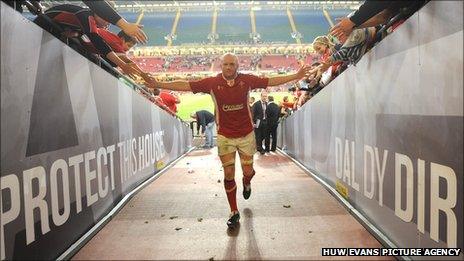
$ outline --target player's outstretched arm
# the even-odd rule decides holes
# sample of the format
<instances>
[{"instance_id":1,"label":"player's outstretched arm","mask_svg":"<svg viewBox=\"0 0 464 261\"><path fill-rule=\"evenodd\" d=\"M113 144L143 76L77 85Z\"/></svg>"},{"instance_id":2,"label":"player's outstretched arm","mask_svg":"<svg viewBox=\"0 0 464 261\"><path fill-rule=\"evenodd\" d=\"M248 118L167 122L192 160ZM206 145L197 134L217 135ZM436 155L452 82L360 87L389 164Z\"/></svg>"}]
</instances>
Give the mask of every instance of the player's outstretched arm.
<instances>
[{"instance_id":1,"label":"player's outstretched arm","mask_svg":"<svg viewBox=\"0 0 464 261\"><path fill-rule=\"evenodd\" d=\"M182 80L177 81L167 82L161 82L157 81L154 77L147 75L149 74L145 74L144 73L143 78L147 83L147 87L150 88L155 88L172 90L177 91L192 91L190 85L188 81L180 81Z\"/></svg>"},{"instance_id":2,"label":"player's outstretched arm","mask_svg":"<svg viewBox=\"0 0 464 261\"><path fill-rule=\"evenodd\" d=\"M301 67L297 73L283 76L270 77L269 80L268 86L275 86L287 83L288 82L301 79L307 76L308 75L311 68L310 66L305 65Z\"/></svg>"}]
</instances>

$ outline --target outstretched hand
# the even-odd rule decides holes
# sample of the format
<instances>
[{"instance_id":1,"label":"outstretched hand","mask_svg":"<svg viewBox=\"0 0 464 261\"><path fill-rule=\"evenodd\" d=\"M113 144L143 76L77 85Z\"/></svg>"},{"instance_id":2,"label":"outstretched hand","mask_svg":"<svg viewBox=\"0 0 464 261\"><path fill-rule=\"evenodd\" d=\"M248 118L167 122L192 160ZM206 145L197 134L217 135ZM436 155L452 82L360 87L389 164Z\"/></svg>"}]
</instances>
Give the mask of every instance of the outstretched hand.
<instances>
[{"instance_id":1,"label":"outstretched hand","mask_svg":"<svg viewBox=\"0 0 464 261\"><path fill-rule=\"evenodd\" d=\"M135 79L137 75L140 75L141 73L141 72L138 67L134 64L130 63L125 63L121 65L120 66L121 70L127 75L132 78Z\"/></svg>"},{"instance_id":2,"label":"outstretched hand","mask_svg":"<svg viewBox=\"0 0 464 261\"><path fill-rule=\"evenodd\" d=\"M307 77L309 75L311 68L309 65L306 65L302 66L299 70L296 75L298 79L301 79Z\"/></svg>"},{"instance_id":3,"label":"outstretched hand","mask_svg":"<svg viewBox=\"0 0 464 261\"><path fill-rule=\"evenodd\" d=\"M341 42L349 36L353 30L353 29L355 25L349 18L345 17L346 18L341 19L335 26L330 29L330 34L338 38Z\"/></svg>"},{"instance_id":4,"label":"outstretched hand","mask_svg":"<svg viewBox=\"0 0 464 261\"><path fill-rule=\"evenodd\" d=\"M138 43L146 44L148 38L142 29L143 27L143 25L141 25L133 23L126 23L128 24L124 24L121 29L128 35L132 37L137 40Z\"/></svg>"},{"instance_id":5,"label":"outstretched hand","mask_svg":"<svg viewBox=\"0 0 464 261\"><path fill-rule=\"evenodd\" d=\"M155 89L158 83L158 82L155 78L148 73L142 73L141 76L146 83L146 86L149 88Z\"/></svg>"}]
</instances>

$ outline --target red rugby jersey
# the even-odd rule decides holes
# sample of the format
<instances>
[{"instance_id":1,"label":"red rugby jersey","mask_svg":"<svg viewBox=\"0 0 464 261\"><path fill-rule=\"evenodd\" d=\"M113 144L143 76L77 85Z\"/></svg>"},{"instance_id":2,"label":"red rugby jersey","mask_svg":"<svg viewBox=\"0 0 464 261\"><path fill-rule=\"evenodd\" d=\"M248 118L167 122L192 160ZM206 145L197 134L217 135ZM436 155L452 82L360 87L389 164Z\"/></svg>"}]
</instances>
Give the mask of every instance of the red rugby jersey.
<instances>
[{"instance_id":1,"label":"red rugby jersey","mask_svg":"<svg viewBox=\"0 0 464 261\"><path fill-rule=\"evenodd\" d=\"M113 33L105 29L100 28L99 27L97 32L104 40L110 47L114 52L119 53L125 53L129 50L123 47L123 40L116 34Z\"/></svg>"},{"instance_id":2,"label":"red rugby jersey","mask_svg":"<svg viewBox=\"0 0 464 261\"><path fill-rule=\"evenodd\" d=\"M125 53L129 50L123 47L123 40L117 35L105 29L100 28L96 28L96 32L115 53ZM96 54L100 54L100 53L96 47L91 43L93 42L83 42L83 44L87 49L89 51Z\"/></svg>"},{"instance_id":3,"label":"red rugby jersey","mask_svg":"<svg viewBox=\"0 0 464 261\"><path fill-rule=\"evenodd\" d=\"M215 105L216 122L218 127L218 134L222 135L229 138L234 138L243 137L253 131L253 127L250 107L248 106L249 96L249 91L254 89L267 87L269 79L267 78L263 78L248 74L243 74L239 73L235 79L233 86L229 86L221 74L216 75L218 76L206 78L202 80L190 82L190 86L194 94L200 92L210 94Z\"/></svg>"},{"instance_id":4,"label":"red rugby jersey","mask_svg":"<svg viewBox=\"0 0 464 261\"><path fill-rule=\"evenodd\" d=\"M159 96L163 101L163 102L173 113L177 113L177 111L176 100L177 100L175 96L169 93L170 92L161 91L159 95Z\"/></svg>"}]
</instances>

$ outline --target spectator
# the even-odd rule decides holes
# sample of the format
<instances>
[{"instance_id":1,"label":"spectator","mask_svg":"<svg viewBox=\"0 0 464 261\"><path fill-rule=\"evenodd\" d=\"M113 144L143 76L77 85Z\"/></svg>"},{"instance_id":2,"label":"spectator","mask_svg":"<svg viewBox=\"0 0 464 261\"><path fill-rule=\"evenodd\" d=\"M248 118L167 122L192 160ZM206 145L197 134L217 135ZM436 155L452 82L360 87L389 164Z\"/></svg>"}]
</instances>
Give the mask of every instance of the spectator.
<instances>
[{"instance_id":1,"label":"spectator","mask_svg":"<svg viewBox=\"0 0 464 261\"><path fill-rule=\"evenodd\" d=\"M104 29L105 33L110 33L113 39L108 41L112 49L117 53L124 54L137 44L137 43L134 38L128 35L123 31L121 31L117 34L117 38L109 31ZM107 37L105 37L106 41Z\"/></svg>"},{"instance_id":2,"label":"spectator","mask_svg":"<svg viewBox=\"0 0 464 261\"><path fill-rule=\"evenodd\" d=\"M292 108L293 110L294 103L290 101L289 102L289 98L288 96L284 96L283 99L281 108L285 111L286 115L292 114L291 113Z\"/></svg>"},{"instance_id":3,"label":"spectator","mask_svg":"<svg viewBox=\"0 0 464 261\"><path fill-rule=\"evenodd\" d=\"M87 5L90 9L96 13L101 17L112 24L118 27L122 30L128 35L135 38L137 42L145 44L147 41L147 37L141 28L144 26L128 22L116 12L112 6L113 1L99 0L101 1L89 0L83 0L82 2ZM21 8L25 1L23 0L2 0L2 1L16 9L18 11L22 13L23 9ZM36 1L30 1L33 6L37 8L38 12L42 12L43 8L40 4L40 0Z\"/></svg>"},{"instance_id":4,"label":"spectator","mask_svg":"<svg viewBox=\"0 0 464 261\"><path fill-rule=\"evenodd\" d=\"M268 95L266 91L261 92L261 101L255 102L252 108L253 122L255 126L255 132L257 149L262 155L270 151L269 144L270 142L268 134L268 122L266 110L267 108L267 101ZM263 150L263 139L265 144L265 148Z\"/></svg>"},{"instance_id":5,"label":"spectator","mask_svg":"<svg viewBox=\"0 0 464 261\"><path fill-rule=\"evenodd\" d=\"M297 107L300 108L309 100L312 96L311 96L309 91L304 91L303 93L298 99Z\"/></svg>"},{"instance_id":6,"label":"spectator","mask_svg":"<svg viewBox=\"0 0 464 261\"><path fill-rule=\"evenodd\" d=\"M366 0L350 17L346 17L340 20L340 22L330 29L330 34L336 37L342 41L348 37L352 33L355 28L361 28L365 27L379 25L367 20L387 9L388 9L391 14L389 15L399 12L400 9L406 7L412 7L417 10L428 1L380 1ZM385 22L385 20L378 21L381 23ZM362 24L366 22L370 22L364 25Z\"/></svg>"},{"instance_id":7,"label":"spectator","mask_svg":"<svg viewBox=\"0 0 464 261\"><path fill-rule=\"evenodd\" d=\"M314 39L313 44L313 48L315 52L321 56L320 61L323 62L327 62L329 58L333 53L337 52L335 45L336 44L332 42L329 37L325 36L319 36ZM341 64L343 62L339 62L332 64L332 65L329 72L330 76L334 76L338 68ZM322 73L326 70L317 70L316 77L314 77L318 80L322 75ZM313 63L312 68L317 68Z\"/></svg>"},{"instance_id":8,"label":"spectator","mask_svg":"<svg viewBox=\"0 0 464 261\"><path fill-rule=\"evenodd\" d=\"M174 113L170 110L159 96L160 92L158 89L150 89L150 91L148 91L152 94L147 98L151 101L156 105L170 114L170 115L175 116L175 113Z\"/></svg>"},{"instance_id":9,"label":"spectator","mask_svg":"<svg viewBox=\"0 0 464 261\"><path fill-rule=\"evenodd\" d=\"M197 122L197 134L199 131L201 125L201 136L205 135L205 143L203 147L204 148L211 148L214 146L213 137L213 131L215 120L215 118L213 114L208 111L204 110L200 110L191 114L191 118L195 119Z\"/></svg>"},{"instance_id":10,"label":"spectator","mask_svg":"<svg viewBox=\"0 0 464 261\"><path fill-rule=\"evenodd\" d=\"M169 109L172 113L176 114L177 112L177 108L176 104L180 104L180 100L177 94L174 92L161 91L159 95L163 102Z\"/></svg>"},{"instance_id":11,"label":"spectator","mask_svg":"<svg viewBox=\"0 0 464 261\"><path fill-rule=\"evenodd\" d=\"M340 62L347 62L355 65L362 57L372 46L374 44L375 36L377 29L374 27L368 27L370 28L357 29L352 32L346 40L343 45L338 51L331 54L329 58L325 60L321 66L320 65L320 70L324 71L330 67Z\"/></svg>"},{"instance_id":12,"label":"spectator","mask_svg":"<svg viewBox=\"0 0 464 261\"><path fill-rule=\"evenodd\" d=\"M101 17L112 24L118 27L128 35L132 37L139 43L146 44L148 39L146 35L142 30L143 26L133 23L128 22L116 12L112 6L113 1L109 1L103 0L104 1L86 0L81 1L88 6L92 10Z\"/></svg>"},{"instance_id":13,"label":"spectator","mask_svg":"<svg viewBox=\"0 0 464 261\"><path fill-rule=\"evenodd\" d=\"M269 102L266 110L268 122L268 132L267 136L269 136L271 143L270 151L275 152L276 148L277 140L277 130L280 111L280 109L278 105L274 103L274 99L272 95L268 97Z\"/></svg>"},{"instance_id":14,"label":"spectator","mask_svg":"<svg viewBox=\"0 0 464 261\"><path fill-rule=\"evenodd\" d=\"M302 92L301 90L300 90L302 86L300 85L303 80L299 80L301 81L296 82L292 88L289 89L292 90L293 94L293 96L299 98L301 96Z\"/></svg>"},{"instance_id":15,"label":"spectator","mask_svg":"<svg viewBox=\"0 0 464 261\"><path fill-rule=\"evenodd\" d=\"M255 102L255 98L251 96L250 95L249 102L249 106L252 107Z\"/></svg>"},{"instance_id":16,"label":"spectator","mask_svg":"<svg viewBox=\"0 0 464 261\"><path fill-rule=\"evenodd\" d=\"M73 5L65 4L53 7L44 12L46 15L55 22L61 24L64 28L66 30L77 33L82 37L78 37L83 44L87 37L97 51L114 64L120 67L125 74L132 75L140 75L141 73L138 67L133 64L127 63L120 59L98 33L101 28L105 28L110 24L88 9ZM47 22L40 16L34 21L38 24L56 34L57 32L53 32L53 28L47 28Z\"/></svg>"},{"instance_id":17,"label":"spectator","mask_svg":"<svg viewBox=\"0 0 464 261\"><path fill-rule=\"evenodd\" d=\"M319 92L325 85L324 78L324 74L323 72L321 79L317 79L315 76L315 75L310 76L306 81L307 81L307 89L305 90L307 93L307 97L305 98L309 99ZM313 64L314 66L312 67L318 67L320 64L317 62Z\"/></svg>"},{"instance_id":18,"label":"spectator","mask_svg":"<svg viewBox=\"0 0 464 261\"><path fill-rule=\"evenodd\" d=\"M136 43L135 39L129 36L122 31L120 31L117 35L111 32L106 29L101 28L97 28L97 34L103 39L122 61L128 64L132 64L136 69L142 73L144 73L142 69L129 58L126 54ZM86 48L91 52L95 54L100 54L93 44L87 41L82 42ZM112 66L117 66L110 61L109 61Z\"/></svg>"},{"instance_id":19,"label":"spectator","mask_svg":"<svg viewBox=\"0 0 464 261\"><path fill-rule=\"evenodd\" d=\"M282 117L286 117L290 115L291 114L290 110L285 109L285 107L281 106L280 107L280 115L278 116Z\"/></svg>"}]
</instances>

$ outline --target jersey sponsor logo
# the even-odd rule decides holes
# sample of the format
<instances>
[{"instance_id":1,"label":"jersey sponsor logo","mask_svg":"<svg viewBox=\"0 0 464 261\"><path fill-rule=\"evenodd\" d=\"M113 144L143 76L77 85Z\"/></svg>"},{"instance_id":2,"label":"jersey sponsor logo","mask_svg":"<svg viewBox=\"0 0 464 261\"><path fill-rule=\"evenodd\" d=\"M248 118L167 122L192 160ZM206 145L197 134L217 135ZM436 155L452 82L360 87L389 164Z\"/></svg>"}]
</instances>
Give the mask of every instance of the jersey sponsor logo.
<instances>
[{"instance_id":1,"label":"jersey sponsor logo","mask_svg":"<svg viewBox=\"0 0 464 261\"><path fill-rule=\"evenodd\" d=\"M244 108L244 105L242 104L235 104L227 105L229 104L224 104L222 107L223 111L235 111L240 110Z\"/></svg>"}]
</instances>

